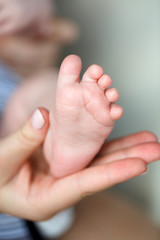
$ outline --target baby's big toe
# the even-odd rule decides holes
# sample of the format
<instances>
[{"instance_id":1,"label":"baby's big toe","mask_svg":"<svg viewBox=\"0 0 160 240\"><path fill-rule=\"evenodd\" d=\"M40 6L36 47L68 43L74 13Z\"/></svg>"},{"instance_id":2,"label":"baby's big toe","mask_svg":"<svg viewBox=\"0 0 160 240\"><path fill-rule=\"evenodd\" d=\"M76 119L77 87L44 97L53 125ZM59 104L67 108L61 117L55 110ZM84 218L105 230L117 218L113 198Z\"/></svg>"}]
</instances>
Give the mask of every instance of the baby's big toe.
<instances>
[{"instance_id":1,"label":"baby's big toe","mask_svg":"<svg viewBox=\"0 0 160 240\"><path fill-rule=\"evenodd\" d=\"M70 55L66 57L63 61L60 68L59 77L59 81L62 81L68 83L72 83L76 81L79 81L79 76L81 71L82 63L80 57L79 57L76 55Z\"/></svg>"},{"instance_id":2,"label":"baby's big toe","mask_svg":"<svg viewBox=\"0 0 160 240\"><path fill-rule=\"evenodd\" d=\"M93 64L93 65L90 66L84 74L82 80L82 81L87 82L97 82L98 79L103 75L104 71L102 67L98 65Z\"/></svg>"}]
</instances>

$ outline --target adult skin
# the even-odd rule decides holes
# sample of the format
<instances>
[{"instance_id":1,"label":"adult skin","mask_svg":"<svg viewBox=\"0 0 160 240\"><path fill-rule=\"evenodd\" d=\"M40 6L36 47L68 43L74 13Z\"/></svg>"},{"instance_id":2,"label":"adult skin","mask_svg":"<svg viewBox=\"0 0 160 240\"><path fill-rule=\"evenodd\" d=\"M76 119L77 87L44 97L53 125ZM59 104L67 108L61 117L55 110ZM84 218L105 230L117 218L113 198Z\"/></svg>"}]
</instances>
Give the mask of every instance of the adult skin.
<instances>
[{"instance_id":1,"label":"adult skin","mask_svg":"<svg viewBox=\"0 0 160 240\"><path fill-rule=\"evenodd\" d=\"M142 174L147 171L147 164L160 158L160 145L157 141L157 138L151 133L147 132L143 132L109 142L105 144L100 154L89 167L79 172L61 179L57 179L53 178L45 161L37 151L35 158L33 154L39 147L42 143L46 135L49 124L47 111L42 108L38 110L39 117L32 115L22 128L16 132L0 142L0 212L36 221L44 220L50 218L58 212L74 204L86 196L105 189L124 181Z\"/></svg>"}]
</instances>

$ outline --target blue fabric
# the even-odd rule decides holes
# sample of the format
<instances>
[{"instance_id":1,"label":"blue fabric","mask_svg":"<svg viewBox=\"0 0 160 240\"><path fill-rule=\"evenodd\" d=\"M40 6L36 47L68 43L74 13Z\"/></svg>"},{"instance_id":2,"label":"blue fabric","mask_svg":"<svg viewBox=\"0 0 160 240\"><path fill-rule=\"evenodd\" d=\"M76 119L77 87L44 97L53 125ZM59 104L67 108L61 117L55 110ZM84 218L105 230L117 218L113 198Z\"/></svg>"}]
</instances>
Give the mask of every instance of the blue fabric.
<instances>
[{"instance_id":1,"label":"blue fabric","mask_svg":"<svg viewBox=\"0 0 160 240\"><path fill-rule=\"evenodd\" d=\"M30 235L30 233L27 227L26 226L25 221L22 220L18 218L14 217L8 215L0 214L0 240L30 240L32 239Z\"/></svg>"},{"instance_id":2,"label":"blue fabric","mask_svg":"<svg viewBox=\"0 0 160 240\"><path fill-rule=\"evenodd\" d=\"M0 115L1 115L4 109L9 98L13 92L17 87L19 83L19 79L18 75L15 74L11 69L7 68L4 64L0 62Z\"/></svg>"}]
</instances>

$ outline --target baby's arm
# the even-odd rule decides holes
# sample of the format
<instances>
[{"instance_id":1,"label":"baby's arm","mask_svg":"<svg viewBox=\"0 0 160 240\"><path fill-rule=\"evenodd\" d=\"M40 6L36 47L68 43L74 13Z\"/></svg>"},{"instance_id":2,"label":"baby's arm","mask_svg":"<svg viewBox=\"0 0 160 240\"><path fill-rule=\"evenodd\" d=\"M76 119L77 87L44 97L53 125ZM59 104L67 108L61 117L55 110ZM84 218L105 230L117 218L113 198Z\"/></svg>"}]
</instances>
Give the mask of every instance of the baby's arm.
<instances>
[{"instance_id":1,"label":"baby's arm","mask_svg":"<svg viewBox=\"0 0 160 240\"><path fill-rule=\"evenodd\" d=\"M6 35L25 30L32 27L32 28L36 29L40 32L45 35L50 30L46 28L50 26L47 24L49 20L50 19L52 6L51 5L51 0L0 0L0 35Z\"/></svg>"}]
</instances>

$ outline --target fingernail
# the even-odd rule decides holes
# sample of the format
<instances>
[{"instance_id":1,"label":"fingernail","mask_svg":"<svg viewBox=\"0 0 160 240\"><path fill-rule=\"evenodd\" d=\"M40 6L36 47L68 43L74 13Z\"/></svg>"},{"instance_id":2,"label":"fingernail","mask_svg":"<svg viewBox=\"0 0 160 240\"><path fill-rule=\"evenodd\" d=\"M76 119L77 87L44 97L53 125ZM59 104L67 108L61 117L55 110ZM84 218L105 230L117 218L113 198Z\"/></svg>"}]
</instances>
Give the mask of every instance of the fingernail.
<instances>
[{"instance_id":1,"label":"fingernail","mask_svg":"<svg viewBox=\"0 0 160 240\"><path fill-rule=\"evenodd\" d=\"M45 121L42 114L41 113L39 109L37 109L33 114L31 120L31 121L33 128L37 129L38 130L39 130L44 126L45 122Z\"/></svg>"}]
</instances>

